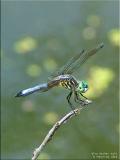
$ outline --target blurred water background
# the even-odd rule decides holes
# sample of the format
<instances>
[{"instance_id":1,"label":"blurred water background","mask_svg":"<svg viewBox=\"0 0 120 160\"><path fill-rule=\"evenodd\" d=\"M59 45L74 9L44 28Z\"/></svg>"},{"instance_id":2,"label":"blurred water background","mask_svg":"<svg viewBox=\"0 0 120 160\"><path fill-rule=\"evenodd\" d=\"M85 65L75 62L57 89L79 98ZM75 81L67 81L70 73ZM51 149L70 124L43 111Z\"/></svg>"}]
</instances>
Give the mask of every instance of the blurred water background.
<instances>
[{"instance_id":1,"label":"blurred water background","mask_svg":"<svg viewBox=\"0 0 120 160\"><path fill-rule=\"evenodd\" d=\"M2 0L1 9L2 7L1 18L1 68L2 66L1 73L2 78L1 83L1 153L1 159L24 159L31 158L33 150L40 144L48 131L56 121L66 113L70 111L66 98L68 91L62 88L56 88L44 93L37 93L24 98L17 99L13 96L20 90L48 81L48 77L58 68L63 65L75 54L79 52L83 49L90 49L102 42L106 45L98 54L88 60L75 74L76 78L87 80L90 86L89 91L85 94L88 98L93 100L93 103L83 110L80 115L73 118L59 130L53 139L44 149L39 159L89 159L96 158L96 156L108 156L111 158L118 158L118 134L120 130L120 126L118 116L119 109L118 102L118 95L119 87L118 83L119 63L119 58L120 34L118 18L118 1L56 1L12 1Z\"/></svg>"}]
</instances>

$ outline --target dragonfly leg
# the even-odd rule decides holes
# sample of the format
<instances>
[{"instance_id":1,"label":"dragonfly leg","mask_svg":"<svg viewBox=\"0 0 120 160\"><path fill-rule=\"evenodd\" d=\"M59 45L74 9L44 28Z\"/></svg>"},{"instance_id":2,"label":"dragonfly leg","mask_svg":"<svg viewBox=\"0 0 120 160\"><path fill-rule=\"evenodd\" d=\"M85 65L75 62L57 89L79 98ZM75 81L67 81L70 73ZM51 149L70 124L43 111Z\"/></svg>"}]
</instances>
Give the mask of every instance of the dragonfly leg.
<instances>
[{"instance_id":1,"label":"dragonfly leg","mask_svg":"<svg viewBox=\"0 0 120 160\"><path fill-rule=\"evenodd\" d=\"M74 98L75 102L81 103L79 102L83 103L85 101L80 98L79 97L77 93L75 92Z\"/></svg>"},{"instance_id":2,"label":"dragonfly leg","mask_svg":"<svg viewBox=\"0 0 120 160\"><path fill-rule=\"evenodd\" d=\"M86 99L88 98L86 97L85 97L81 92L80 95Z\"/></svg>"},{"instance_id":3,"label":"dragonfly leg","mask_svg":"<svg viewBox=\"0 0 120 160\"><path fill-rule=\"evenodd\" d=\"M70 99L71 97L73 92L71 91L66 98L68 102L68 103L70 106L73 111L75 109L71 102L70 103Z\"/></svg>"},{"instance_id":4,"label":"dragonfly leg","mask_svg":"<svg viewBox=\"0 0 120 160\"><path fill-rule=\"evenodd\" d=\"M81 99L75 91L74 94L74 98L75 102L80 104L82 107L86 105L87 104L88 104L86 101ZM87 98L86 97L86 99L87 99Z\"/></svg>"}]
</instances>

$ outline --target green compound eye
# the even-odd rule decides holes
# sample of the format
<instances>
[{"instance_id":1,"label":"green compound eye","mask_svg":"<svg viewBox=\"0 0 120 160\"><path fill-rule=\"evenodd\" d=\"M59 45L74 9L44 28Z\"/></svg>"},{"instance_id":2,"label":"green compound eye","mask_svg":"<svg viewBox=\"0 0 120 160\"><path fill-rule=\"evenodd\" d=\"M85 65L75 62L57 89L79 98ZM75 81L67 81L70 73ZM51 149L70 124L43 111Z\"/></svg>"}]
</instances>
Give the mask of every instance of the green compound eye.
<instances>
[{"instance_id":1,"label":"green compound eye","mask_svg":"<svg viewBox=\"0 0 120 160\"><path fill-rule=\"evenodd\" d=\"M88 88L88 83L86 81L82 81L82 84L84 88Z\"/></svg>"},{"instance_id":2,"label":"green compound eye","mask_svg":"<svg viewBox=\"0 0 120 160\"><path fill-rule=\"evenodd\" d=\"M88 89L88 83L85 81L80 81L78 85L77 91L83 93L85 93Z\"/></svg>"}]
</instances>

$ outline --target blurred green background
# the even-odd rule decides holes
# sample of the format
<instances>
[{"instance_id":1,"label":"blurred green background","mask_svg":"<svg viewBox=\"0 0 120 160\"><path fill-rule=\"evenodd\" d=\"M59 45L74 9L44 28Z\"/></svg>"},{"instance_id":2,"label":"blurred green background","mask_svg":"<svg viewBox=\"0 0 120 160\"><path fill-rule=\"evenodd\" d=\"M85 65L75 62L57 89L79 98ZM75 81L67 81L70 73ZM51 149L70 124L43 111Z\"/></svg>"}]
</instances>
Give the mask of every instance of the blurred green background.
<instances>
[{"instance_id":1,"label":"blurred green background","mask_svg":"<svg viewBox=\"0 0 120 160\"><path fill-rule=\"evenodd\" d=\"M75 75L80 80L84 79L87 80L90 86L86 96L94 102L83 110L80 115L73 118L68 123L61 127L51 142L46 146L41 154L40 159L89 159L96 158L99 156L104 156L103 160L108 156L111 158L118 158L118 135L120 130L120 126L118 116L119 107L118 104L118 95L119 87L118 82L120 34L118 18L118 1L48 1L44 2L40 1L9 1L3 0L1 5L2 9L1 48L1 73L2 77L1 86L1 152L2 159L24 159L31 158L33 150L40 144L47 133L54 123L61 117L70 111L66 98L68 91L62 88L55 88L49 91L49 92L33 94L27 97L17 99L13 96L20 90L48 81L48 77L58 68L63 65L75 54L79 52L83 49L90 49L102 42L104 42L105 46L99 53L89 59Z\"/></svg>"}]
</instances>

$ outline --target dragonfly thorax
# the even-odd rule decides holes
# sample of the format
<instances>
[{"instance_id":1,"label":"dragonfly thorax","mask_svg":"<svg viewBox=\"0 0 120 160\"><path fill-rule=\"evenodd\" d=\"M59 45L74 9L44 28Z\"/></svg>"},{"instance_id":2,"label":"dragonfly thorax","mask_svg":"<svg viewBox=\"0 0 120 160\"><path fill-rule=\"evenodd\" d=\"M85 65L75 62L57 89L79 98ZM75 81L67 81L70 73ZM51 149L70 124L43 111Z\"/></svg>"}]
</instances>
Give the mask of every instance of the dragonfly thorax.
<instances>
[{"instance_id":1,"label":"dragonfly thorax","mask_svg":"<svg viewBox=\"0 0 120 160\"><path fill-rule=\"evenodd\" d=\"M85 93L88 89L88 83L87 82L83 80L84 81L79 81L78 83L78 87L76 89L77 92L81 93Z\"/></svg>"}]
</instances>

